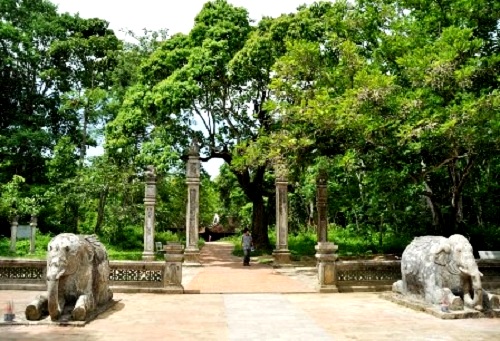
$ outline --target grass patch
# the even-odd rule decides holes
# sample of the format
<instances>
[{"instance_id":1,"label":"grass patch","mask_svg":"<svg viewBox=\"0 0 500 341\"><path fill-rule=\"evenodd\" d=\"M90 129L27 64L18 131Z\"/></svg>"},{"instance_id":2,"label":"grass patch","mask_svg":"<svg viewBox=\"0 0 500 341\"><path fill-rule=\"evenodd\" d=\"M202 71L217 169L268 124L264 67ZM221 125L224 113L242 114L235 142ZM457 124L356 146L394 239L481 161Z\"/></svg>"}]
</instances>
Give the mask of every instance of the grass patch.
<instances>
[{"instance_id":1,"label":"grass patch","mask_svg":"<svg viewBox=\"0 0 500 341\"><path fill-rule=\"evenodd\" d=\"M333 241L339 247L337 252L339 256L364 257L370 256L374 254L401 254L406 246L410 243L413 237L409 236L397 236L388 232L384 236L382 245L379 244L379 233L367 234L360 234L351 229L346 228L330 227L328 233L329 237L329 241Z\"/></svg>"},{"instance_id":2,"label":"grass patch","mask_svg":"<svg viewBox=\"0 0 500 341\"><path fill-rule=\"evenodd\" d=\"M362 258L370 257L375 254L401 254L406 246L411 242L412 236L398 236L388 233L384 234L383 244L379 246L379 237L378 233L362 235L351 229L343 228L339 228L332 225L329 229L328 234L328 240L335 243L338 247L337 255L345 257ZM315 247L317 243L316 231L309 231L295 234L289 234L288 241L288 245L292 261L313 260L316 253ZM234 245L233 255L243 258L243 251L241 247L241 236L235 235L221 239L230 242ZM253 257L270 256L273 254L268 250L257 250L251 253ZM269 238L272 249L276 242L276 238L274 228L269 228Z\"/></svg>"},{"instance_id":3,"label":"grass patch","mask_svg":"<svg viewBox=\"0 0 500 341\"><path fill-rule=\"evenodd\" d=\"M47 248L48 244L53 237L52 235L36 234L35 251L33 254L29 252L30 246L29 240L23 239L16 242L16 252L10 252L10 238L0 237L0 257L35 259L46 259L47 255ZM139 249L137 248L124 250L123 248L111 245L107 243L103 242L106 248L110 260L131 260L138 261L142 260L143 249ZM164 260L164 253L155 253L155 260L160 261ZM203 241L199 242L200 247L204 245Z\"/></svg>"},{"instance_id":4,"label":"grass patch","mask_svg":"<svg viewBox=\"0 0 500 341\"><path fill-rule=\"evenodd\" d=\"M12 252L10 250L10 238L4 237L0 237L0 256L3 257L17 258L40 259L46 259L47 247L48 244L53 237L52 235L45 235L37 233L35 237L35 252L30 254L30 243L29 239L25 239L17 240L16 245L16 251Z\"/></svg>"}]
</instances>

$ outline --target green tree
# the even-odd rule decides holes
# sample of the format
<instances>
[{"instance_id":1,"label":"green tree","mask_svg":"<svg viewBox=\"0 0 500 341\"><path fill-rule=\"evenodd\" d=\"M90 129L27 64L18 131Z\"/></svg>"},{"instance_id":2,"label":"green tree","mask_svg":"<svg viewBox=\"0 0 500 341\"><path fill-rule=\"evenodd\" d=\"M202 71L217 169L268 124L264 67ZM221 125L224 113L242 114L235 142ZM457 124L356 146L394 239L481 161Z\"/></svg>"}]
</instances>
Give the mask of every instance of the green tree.
<instances>
[{"instance_id":1,"label":"green tree","mask_svg":"<svg viewBox=\"0 0 500 341\"><path fill-rule=\"evenodd\" d=\"M427 198L429 223L435 223L434 233L450 234L463 231L464 225L463 191L478 160L484 160L492 150L499 150L495 132L498 126L498 80L493 76L498 65L498 56L492 51L495 27L490 25L490 35L474 27L478 23L470 17L462 19L450 14L447 26L426 24L442 16L441 9L430 5L400 6L403 2L362 1L345 12L340 29L334 26L327 39L316 41L292 40L287 53L275 64L276 76L273 81L273 88L280 95L271 108L282 113L287 132L275 139L289 141L288 150L297 161L306 156L312 163L318 154L330 157L343 156L337 159L339 166L351 164L356 185L359 211L355 212L356 224L362 219L363 224L385 226L388 220L395 226L410 212L423 214L419 202L423 196ZM326 17L337 18L335 12L329 12ZM334 59L326 55L329 51L333 52Z\"/></svg>"},{"instance_id":2,"label":"green tree","mask_svg":"<svg viewBox=\"0 0 500 341\"><path fill-rule=\"evenodd\" d=\"M0 5L0 104L1 111L0 120L0 183L6 183L15 173L23 176L30 183L43 181L44 153L51 149L52 134L63 130L66 122L59 119L57 106L59 99L58 80L50 77L50 71L54 66L48 48L54 41L62 37L64 30L59 21L55 6L48 2L40 0L28 1L1 0Z\"/></svg>"},{"instance_id":3,"label":"green tree","mask_svg":"<svg viewBox=\"0 0 500 341\"><path fill-rule=\"evenodd\" d=\"M265 247L269 245L268 234L269 214L266 202L273 192L272 182L266 180L266 174L280 158L261 152L260 147L270 139L265 137L281 129L281 124L276 113L268 110L266 103L272 96L269 86L275 61L287 50L286 40L288 36L314 36L326 26L322 21L322 14L332 6L327 3L319 4L302 16L286 15L276 19L265 18L255 27L251 27L246 9L234 7L222 0L207 2L196 18L194 27L188 35L174 35L164 42L142 66L142 79L130 89L121 112L115 121L119 131L126 129L130 132L127 136L143 137L150 126L150 131L164 126L178 146L187 146L186 136L195 137L202 143L202 161L220 157L229 165L242 190L252 203L252 232L257 246ZM202 127L193 126L196 122Z\"/></svg>"},{"instance_id":4,"label":"green tree","mask_svg":"<svg viewBox=\"0 0 500 341\"><path fill-rule=\"evenodd\" d=\"M2 110L0 121L0 182L4 182L14 174L22 175L29 184L45 182L45 161L61 136L70 135L84 153L87 143L87 127L102 115L107 79L105 72L113 67L112 52L120 49L121 45L112 32L107 27L107 22L99 19L85 19L67 14L58 14L54 5L44 0L23 1L19 0L1 0L0 5L0 71L2 76L0 83L0 106Z\"/></svg>"},{"instance_id":5,"label":"green tree","mask_svg":"<svg viewBox=\"0 0 500 341\"><path fill-rule=\"evenodd\" d=\"M57 70L66 81L71 90L64 93L61 111L65 116L73 117L77 122L78 133L74 142L78 144L80 152L80 164L85 160L87 145L95 145L95 141L89 140L89 129L114 117L107 109L108 93L112 84L111 73L117 64L116 57L122 46L121 42L117 39L112 30L108 29L108 23L100 19L83 19L64 15L63 19L69 33L67 39L55 41L51 46L50 53L54 59L62 59L66 61L65 65Z\"/></svg>"}]
</instances>

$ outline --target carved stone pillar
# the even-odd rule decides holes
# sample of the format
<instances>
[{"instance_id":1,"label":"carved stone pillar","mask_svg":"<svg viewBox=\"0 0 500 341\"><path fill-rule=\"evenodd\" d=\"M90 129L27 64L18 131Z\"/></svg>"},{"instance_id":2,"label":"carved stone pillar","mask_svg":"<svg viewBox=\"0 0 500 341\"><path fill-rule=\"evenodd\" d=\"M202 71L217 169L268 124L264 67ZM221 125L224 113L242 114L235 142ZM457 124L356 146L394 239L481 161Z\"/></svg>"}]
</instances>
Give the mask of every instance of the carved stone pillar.
<instances>
[{"instance_id":1,"label":"carved stone pillar","mask_svg":"<svg viewBox=\"0 0 500 341\"><path fill-rule=\"evenodd\" d=\"M179 243L169 242L164 246L165 254L165 276L164 281L165 285L165 289L173 293L183 293L184 289L182 285L182 265L184 258L184 246Z\"/></svg>"},{"instance_id":2,"label":"carved stone pillar","mask_svg":"<svg viewBox=\"0 0 500 341\"><path fill-rule=\"evenodd\" d=\"M144 202L145 206L145 213L144 236L144 249L142 257L143 261L154 261L155 257L154 248L155 218L156 190L156 176L155 171L153 166L148 166L145 173L146 181Z\"/></svg>"},{"instance_id":3,"label":"carved stone pillar","mask_svg":"<svg viewBox=\"0 0 500 341\"><path fill-rule=\"evenodd\" d=\"M327 237L328 229L327 222L328 224L327 215L327 175L324 170L320 170L317 179L317 212L318 216L317 231L317 242L327 242Z\"/></svg>"},{"instance_id":4,"label":"carved stone pillar","mask_svg":"<svg viewBox=\"0 0 500 341\"><path fill-rule=\"evenodd\" d=\"M335 253L338 248L334 243L326 242L320 242L315 246L316 252L318 275L318 286L319 292L324 293L337 293L338 291L337 285L336 268L335 261L337 260L337 256Z\"/></svg>"},{"instance_id":5,"label":"carved stone pillar","mask_svg":"<svg viewBox=\"0 0 500 341\"><path fill-rule=\"evenodd\" d=\"M18 218L17 216L13 218L12 217L11 228L11 239L10 250L11 252L15 252L16 250L17 232L18 222Z\"/></svg>"},{"instance_id":6,"label":"carved stone pillar","mask_svg":"<svg viewBox=\"0 0 500 341\"><path fill-rule=\"evenodd\" d=\"M200 169L199 148L196 140L193 140L189 152L187 164L186 181L188 194L186 218L186 248L184 254L185 263L192 265L200 265L200 259L199 261L200 252L198 247L199 233L199 198L200 176Z\"/></svg>"},{"instance_id":7,"label":"carved stone pillar","mask_svg":"<svg viewBox=\"0 0 500 341\"><path fill-rule=\"evenodd\" d=\"M290 253L288 249L288 206L287 189L288 183L285 169L277 167L276 175L276 248L273 252L274 261L276 265L285 264L290 264Z\"/></svg>"},{"instance_id":8,"label":"carved stone pillar","mask_svg":"<svg viewBox=\"0 0 500 341\"><path fill-rule=\"evenodd\" d=\"M31 216L30 227L30 253L34 253L35 251L35 241L37 226L37 217L35 216Z\"/></svg>"}]
</instances>

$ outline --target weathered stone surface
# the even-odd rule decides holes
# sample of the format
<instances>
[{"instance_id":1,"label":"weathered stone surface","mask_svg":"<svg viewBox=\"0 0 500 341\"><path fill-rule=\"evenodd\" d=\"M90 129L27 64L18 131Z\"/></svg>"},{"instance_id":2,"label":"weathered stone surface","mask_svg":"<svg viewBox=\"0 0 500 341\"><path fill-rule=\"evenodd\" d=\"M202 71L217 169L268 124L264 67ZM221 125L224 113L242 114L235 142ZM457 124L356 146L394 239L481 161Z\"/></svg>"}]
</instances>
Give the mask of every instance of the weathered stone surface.
<instances>
[{"instance_id":1,"label":"weathered stone surface","mask_svg":"<svg viewBox=\"0 0 500 341\"><path fill-rule=\"evenodd\" d=\"M466 238L461 235L454 235L448 238L436 236L425 236L415 238L407 247L402 255L401 266L402 280L393 283L393 290L407 296L425 301L431 304L439 304L445 310L455 311L464 309L464 305L469 308L481 311L485 308L494 310L499 299L494 295L484 294L481 282L481 274L472 253L472 247Z\"/></svg>"},{"instance_id":2,"label":"weathered stone surface","mask_svg":"<svg viewBox=\"0 0 500 341\"><path fill-rule=\"evenodd\" d=\"M319 242L315 247L317 252L315 256L318 262L317 264L318 276L318 291L324 293L334 293L339 292L337 285L337 281L336 266L335 261L337 260L337 256L335 253L338 248L338 246L333 243L329 242Z\"/></svg>"},{"instance_id":3,"label":"weathered stone surface","mask_svg":"<svg viewBox=\"0 0 500 341\"><path fill-rule=\"evenodd\" d=\"M286 171L282 165L276 165L276 184L275 182L276 189L276 247L273 253L274 262L276 266L285 265L291 262L290 253L288 249L288 205L287 188L288 184Z\"/></svg>"},{"instance_id":4,"label":"weathered stone surface","mask_svg":"<svg viewBox=\"0 0 500 341\"><path fill-rule=\"evenodd\" d=\"M500 310L490 310L483 312L474 309L466 308L456 311L450 310L446 312L442 310L440 306L434 305L421 300L419 300L409 296L396 293L382 293L380 297L408 308L429 314L441 319L447 320L490 317L491 318L496 318L500 317Z\"/></svg>"},{"instance_id":5,"label":"weathered stone surface","mask_svg":"<svg viewBox=\"0 0 500 341\"><path fill-rule=\"evenodd\" d=\"M11 225L11 236L10 251L15 253L16 249L17 232L18 226L18 217L14 217L12 220Z\"/></svg>"},{"instance_id":6,"label":"weathered stone surface","mask_svg":"<svg viewBox=\"0 0 500 341\"><path fill-rule=\"evenodd\" d=\"M145 189L144 203L145 209L144 238L144 250L141 258L145 261L154 261L155 257L154 248L155 222L156 189L156 175L154 167L150 165L146 168L145 175L146 182Z\"/></svg>"},{"instance_id":7,"label":"weathered stone surface","mask_svg":"<svg viewBox=\"0 0 500 341\"><path fill-rule=\"evenodd\" d=\"M193 139L188 155L188 159L186 167L187 200L186 211L186 236L185 263L194 266L201 266L199 258L200 251L198 247L199 233L199 204L200 182L200 161L198 141Z\"/></svg>"},{"instance_id":8,"label":"weathered stone surface","mask_svg":"<svg viewBox=\"0 0 500 341\"><path fill-rule=\"evenodd\" d=\"M328 197L327 188L327 173L324 169L320 169L317 179L316 188L317 186L317 195L316 193L317 201L317 238L318 242L327 242L328 221L327 212L327 201Z\"/></svg>"},{"instance_id":9,"label":"weathered stone surface","mask_svg":"<svg viewBox=\"0 0 500 341\"><path fill-rule=\"evenodd\" d=\"M166 251L165 256L166 265L165 266L165 281L170 287L173 286L177 287L183 290L182 281L182 264L184 257L184 247L179 243L170 243L164 246L164 250Z\"/></svg>"},{"instance_id":10,"label":"weathered stone surface","mask_svg":"<svg viewBox=\"0 0 500 341\"><path fill-rule=\"evenodd\" d=\"M65 233L53 238L48 245L47 264L47 296L40 296L31 303L26 309L26 319L39 319L47 309L52 320L58 320L66 307L74 305L71 318L76 321L85 321L90 311L94 311L98 306L105 304L111 300L113 295L109 287L109 263L106 249L98 240L96 236L88 236Z\"/></svg>"}]
</instances>

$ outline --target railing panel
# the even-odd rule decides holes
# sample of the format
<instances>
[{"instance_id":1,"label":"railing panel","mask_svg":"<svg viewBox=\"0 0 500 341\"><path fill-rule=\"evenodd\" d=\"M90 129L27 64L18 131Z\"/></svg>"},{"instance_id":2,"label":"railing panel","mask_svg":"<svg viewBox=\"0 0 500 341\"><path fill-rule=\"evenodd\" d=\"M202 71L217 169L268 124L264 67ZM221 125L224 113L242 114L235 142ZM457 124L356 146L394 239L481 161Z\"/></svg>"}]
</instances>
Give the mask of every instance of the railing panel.
<instances>
[{"instance_id":1,"label":"railing panel","mask_svg":"<svg viewBox=\"0 0 500 341\"><path fill-rule=\"evenodd\" d=\"M364 261L336 261L336 271L337 285L341 291L352 291L357 288L366 291L390 290L390 285L401 278L400 261ZM115 288L144 289L153 288L151 289L166 288L172 284L166 279L166 262L118 261L110 261L110 286ZM37 290L44 290L46 282L46 260L9 259L0 257L0 289ZM488 290L500 291L500 260L477 260L479 268L483 275L482 280L483 287Z\"/></svg>"}]
</instances>

